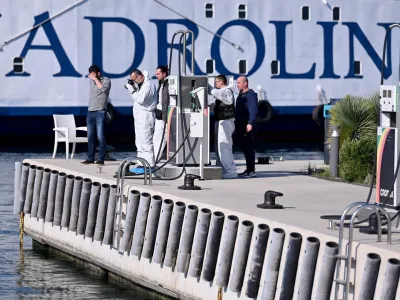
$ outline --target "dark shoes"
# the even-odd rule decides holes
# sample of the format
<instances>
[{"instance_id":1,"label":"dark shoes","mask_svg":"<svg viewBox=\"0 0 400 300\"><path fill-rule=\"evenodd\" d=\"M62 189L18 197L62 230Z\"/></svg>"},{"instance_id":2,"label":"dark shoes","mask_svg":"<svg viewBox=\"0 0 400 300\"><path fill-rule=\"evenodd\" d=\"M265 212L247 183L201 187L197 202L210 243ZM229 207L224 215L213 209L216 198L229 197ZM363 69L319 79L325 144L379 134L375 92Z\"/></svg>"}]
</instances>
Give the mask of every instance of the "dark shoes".
<instances>
[{"instance_id":1,"label":"dark shoes","mask_svg":"<svg viewBox=\"0 0 400 300\"><path fill-rule=\"evenodd\" d=\"M79 163L83 164L88 165L90 164L99 165L104 165L104 161L98 161L90 160L86 160Z\"/></svg>"},{"instance_id":2,"label":"dark shoes","mask_svg":"<svg viewBox=\"0 0 400 300\"><path fill-rule=\"evenodd\" d=\"M237 174L241 177L246 178L251 178L256 177L256 175L255 171L251 171L245 170L244 172Z\"/></svg>"}]
</instances>

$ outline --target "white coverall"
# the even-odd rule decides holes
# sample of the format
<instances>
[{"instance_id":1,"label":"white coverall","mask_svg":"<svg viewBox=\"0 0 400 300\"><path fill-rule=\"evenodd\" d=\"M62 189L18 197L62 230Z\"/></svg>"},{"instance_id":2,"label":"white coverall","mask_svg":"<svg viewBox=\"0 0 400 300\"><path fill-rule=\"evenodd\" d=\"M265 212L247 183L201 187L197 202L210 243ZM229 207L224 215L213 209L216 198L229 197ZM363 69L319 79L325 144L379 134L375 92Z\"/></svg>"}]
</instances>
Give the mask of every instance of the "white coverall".
<instances>
[{"instance_id":1,"label":"white coverall","mask_svg":"<svg viewBox=\"0 0 400 300\"><path fill-rule=\"evenodd\" d=\"M154 156L156 160L157 158L157 154L159 159L162 158L167 139L167 134L164 135L164 137L162 145L161 146L161 141L163 137L163 130L165 125L165 121L156 119L155 122L155 126L153 139L154 149ZM159 98L159 102L157 105L157 109L162 110L162 95L164 84L163 82L160 88L158 98ZM165 128L165 132L167 132L167 128ZM158 149L161 147L161 150Z\"/></svg>"},{"instance_id":2,"label":"white coverall","mask_svg":"<svg viewBox=\"0 0 400 300\"><path fill-rule=\"evenodd\" d=\"M223 168L223 173L222 178L229 179L238 177L235 163L232 150L233 142L232 136L235 129L234 117L230 119L215 121L215 140L217 160L216 163ZM210 105L216 100L220 100L224 104L229 105L233 104L235 100L233 92L231 86L227 86L219 89L215 88L211 88L211 94L215 100L208 101Z\"/></svg>"},{"instance_id":3,"label":"white coverall","mask_svg":"<svg viewBox=\"0 0 400 300\"><path fill-rule=\"evenodd\" d=\"M151 82L147 71L143 71L144 80L140 88L134 93L132 87L128 88L132 93L133 105L133 112L135 132L135 143L138 151L137 157L143 158L149 163L151 167L155 166L153 139L154 128L155 124L155 110L157 103L157 94L155 85ZM138 165L142 165L140 162Z\"/></svg>"}]
</instances>

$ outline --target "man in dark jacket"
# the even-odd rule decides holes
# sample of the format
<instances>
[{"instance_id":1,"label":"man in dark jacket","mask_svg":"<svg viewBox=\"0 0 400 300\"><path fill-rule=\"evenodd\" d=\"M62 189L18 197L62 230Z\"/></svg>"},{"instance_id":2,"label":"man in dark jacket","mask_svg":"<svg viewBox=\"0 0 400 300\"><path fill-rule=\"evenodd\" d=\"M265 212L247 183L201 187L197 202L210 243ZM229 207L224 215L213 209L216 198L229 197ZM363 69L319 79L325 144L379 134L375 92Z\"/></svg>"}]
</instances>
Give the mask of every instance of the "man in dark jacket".
<instances>
[{"instance_id":1,"label":"man in dark jacket","mask_svg":"<svg viewBox=\"0 0 400 300\"><path fill-rule=\"evenodd\" d=\"M258 111L257 105L258 101L257 95L253 90L248 88L248 80L246 76L242 76L237 79L237 86L240 92L236 100L235 125L236 136L238 140L241 151L243 152L246 160L246 170L242 173L238 176L250 178L256 176L255 169L255 152L253 142L254 137L256 133L256 122Z\"/></svg>"},{"instance_id":2,"label":"man in dark jacket","mask_svg":"<svg viewBox=\"0 0 400 300\"><path fill-rule=\"evenodd\" d=\"M167 121L168 109L169 103L168 80L168 70L167 66L159 66L156 70L156 77L159 82L157 93L157 98L156 117L154 133L153 138L154 150L154 154L156 161L162 158L167 138L166 133L163 138L164 127Z\"/></svg>"}]
</instances>

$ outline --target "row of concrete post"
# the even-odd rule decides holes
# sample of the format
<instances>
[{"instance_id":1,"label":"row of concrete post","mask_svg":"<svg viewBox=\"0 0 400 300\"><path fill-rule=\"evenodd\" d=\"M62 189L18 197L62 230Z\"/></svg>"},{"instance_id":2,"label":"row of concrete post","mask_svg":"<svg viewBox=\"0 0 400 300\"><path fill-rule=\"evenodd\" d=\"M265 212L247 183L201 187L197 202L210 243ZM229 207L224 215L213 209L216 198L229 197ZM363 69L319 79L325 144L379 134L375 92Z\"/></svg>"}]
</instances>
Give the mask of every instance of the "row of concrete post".
<instances>
[{"instance_id":1,"label":"row of concrete post","mask_svg":"<svg viewBox=\"0 0 400 300\"><path fill-rule=\"evenodd\" d=\"M318 280L314 279L321 242L315 237L307 237L301 268L298 270L303 238L300 233L293 232L289 234L288 247L286 257L282 258L286 232L280 228L271 229L265 224L259 224L255 229L253 222L246 220L240 222L238 217L233 215L226 216L220 211L211 212L208 208L199 209L196 205L187 205L179 201L174 203L172 200L134 190L128 191L122 231L122 235L115 235L115 218L119 215L116 194L117 189L116 185L103 184L84 178L28 164L16 163L15 182L15 207L34 218L41 219L52 224L100 242L105 245L116 248L119 252L149 259L154 263L175 269L179 272L209 282L214 282L218 287L227 288L236 293L244 292L247 297L256 298L260 295L263 300L275 299L277 291L281 290L279 300L290 299L294 296L295 284L299 280L298 300L310 299L314 289L317 300L329 300L332 288L338 250L338 244L334 242L327 242L324 247L320 274ZM361 287L361 299L373 299L380 263L380 255L368 254L364 277ZM400 260L390 258L385 276L383 291L386 300L395 299L400 273ZM282 286L278 287L279 272L283 272ZM262 291L260 287L263 270L265 274ZM245 278L247 266L250 273ZM255 234L252 250L251 243Z\"/></svg>"}]
</instances>

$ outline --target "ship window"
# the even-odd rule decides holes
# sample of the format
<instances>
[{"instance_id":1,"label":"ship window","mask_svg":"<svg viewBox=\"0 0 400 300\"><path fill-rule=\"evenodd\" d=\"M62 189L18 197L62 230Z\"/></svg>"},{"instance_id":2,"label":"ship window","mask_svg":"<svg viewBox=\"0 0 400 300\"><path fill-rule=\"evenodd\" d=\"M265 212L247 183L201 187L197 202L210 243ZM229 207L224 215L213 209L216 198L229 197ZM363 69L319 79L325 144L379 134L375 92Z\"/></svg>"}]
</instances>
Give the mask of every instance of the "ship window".
<instances>
[{"instance_id":1,"label":"ship window","mask_svg":"<svg viewBox=\"0 0 400 300\"><path fill-rule=\"evenodd\" d=\"M275 60L271 62L271 74L274 75L278 75L279 73L279 61L277 60Z\"/></svg>"},{"instance_id":2,"label":"ship window","mask_svg":"<svg viewBox=\"0 0 400 300\"><path fill-rule=\"evenodd\" d=\"M241 3L238 7L238 18L241 19L246 19L247 12L246 5L242 4Z\"/></svg>"},{"instance_id":3,"label":"ship window","mask_svg":"<svg viewBox=\"0 0 400 300\"><path fill-rule=\"evenodd\" d=\"M212 74L214 73L214 69L215 61L211 59L210 59L206 61L206 73L208 74Z\"/></svg>"},{"instance_id":4,"label":"ship window","mask_svg":"<svg viewBox=\"0 0 400 300\"><path fill-rule=\"evenodd\" d=\"M247 72L247 61L245 60L240 60L239 63L239 73L242 74L246 74Z\"/></svg>"},{"instance_id":5,"label":"ship window","mask_svg":"<svg viewBox=\"0 0 400 300\"><path fill-rule=\"evenodd\" d=\"M357 75L361 75L361 61L354 61L354 65L353 66L354 70L354 74Z\"/></svg>"},{"instance_id":6,"label":"ship window","mask_svg":"<svg viewBox=\"0 0 400 300\"><path fill-rule=\"evenodd\" d=\"M302 6L301 9L301 16L302 20L309 20L310 18L310 8L307 6Z\"/></svg>"},{"instance_id":7,"label":"ship window","mask_svg":"<svg viewBox=\"0 0 400 300\"><path fill-rule=\"evenodd\" d=\"M22 57L15 57L13 60L13 72L16 73L24 73L24 69L23 66L24 62L24 58Z\"/></svg>"},{"instance_id":8,"label":"ship window","mask_svg":"<svg viewBox=\"0 0 400 300\"><path fill-rule=\"evenodd\" d=\"M205 17L208 18L213 18L213 4L209 3L208 3L206 4L205 5Z\"/></svg>"},{"instance_id":9,"label":"ship window","mask_svg":"<svg viewBox=\"0 0 400 300\"><path fill-rule=\"evenodd\" d=\"M332 14L333 21L339 21L340 19L340 8L338 7L333 7Z\"/></svg>"}]
</instances>

